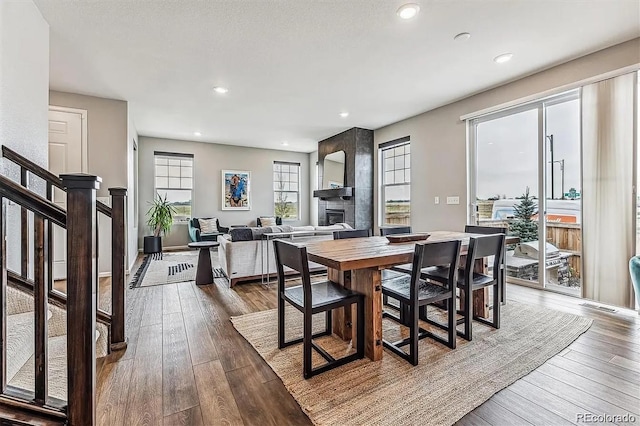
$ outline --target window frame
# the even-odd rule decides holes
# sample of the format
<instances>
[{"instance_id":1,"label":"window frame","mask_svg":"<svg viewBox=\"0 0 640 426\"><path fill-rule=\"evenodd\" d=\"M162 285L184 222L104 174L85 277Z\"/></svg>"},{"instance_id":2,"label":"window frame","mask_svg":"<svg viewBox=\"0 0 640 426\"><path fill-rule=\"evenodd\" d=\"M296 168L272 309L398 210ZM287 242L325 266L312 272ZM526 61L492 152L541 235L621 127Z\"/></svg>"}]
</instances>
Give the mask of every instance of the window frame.
<instances>
[{"instance_id":1,"label":"window frame","mask_svg":"<svg viewBox=\"0 0 640 426\"><path fill-rule=\"evenodd\" d=\"M409 188L409 193L411 194L411 179L399 183L395 183L389 184L385 183L386 170L385 167L385 157L384 153L389 150L404 146L410 146L411 144L410 136L406 136L401 138L386 142L378 145L379 169L379 176L380 198L378 205L379 217L379 226L393 226L395 225L386 223L385 212L386 189L391 187L408 186ZM411 224L411 195L409 197L409 217L407 226ZM394 164L393 171L400 170L408 170L411 175L411 166L400 169L396 169ZM411 151L407 154L403 154L411 159Z\"/></svg>"},{"instance_id":2,"label":"window frame","mask_svg":"<svg viewBox=\"0 0 640 426\"><path fill-rule=\"evenodd\" d=\"M299 221L301 216L301 207L300 192L301 184L300 180L301 176L301 164L297 162L279 161L273 161L272 171L273 207L274 216L277 215L276 210L276 195L279 193L292 194L296 194L296 200L295 204L297 205L295 217L282 217L282 221ZM278 182L291 184L293 183L290 179L285 181L281 179L276 181L276 174L278 173L282 176L283 171L276 171L276 165L284 165L297 167L296 171L297 177L297 188L295 191L291 190L280 190L276 189L276 183ZM286 174L291 175L290 171Z\"/></svg>"},{"instance_id":3,"label":"window frame","mask_svg":"<svg viewBox=\"0 0 640 426\"><path fill-rule=\"evenodd\" d=\"M191 216L174 216L174 223L187 223L193 215L194 207L194 198L193 200L195 178L194 175L194 154L154 151L153 159L154 185L154 197L158 196L160 191L188 191L190 194L190 202ZM191 179L191 188L173 187L169 184L169 173L165 176L158 176L156 158L165 158L168 160L175 159L191 161L191 177L183 176ZM158 177L162 178L167 177L167 187L159 187L157 184ZM180 164L180 175L179 179L182 180L182 168L189 168Z\"/></svg>"}]
</instances>

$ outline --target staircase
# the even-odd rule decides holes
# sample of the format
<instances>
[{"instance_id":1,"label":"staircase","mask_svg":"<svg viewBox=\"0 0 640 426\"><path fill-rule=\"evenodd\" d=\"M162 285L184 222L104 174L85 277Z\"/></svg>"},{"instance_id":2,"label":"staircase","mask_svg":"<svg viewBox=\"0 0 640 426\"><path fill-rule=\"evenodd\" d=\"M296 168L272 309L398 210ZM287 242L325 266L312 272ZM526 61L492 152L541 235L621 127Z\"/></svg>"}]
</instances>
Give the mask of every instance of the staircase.
<instances>
[{"instance_id":1,"label":"staircase","mask_svg":"<svg viewBox=\"0 0 640 426\"><path fill-rule=\"evenodd\" d=\"M20 184L0 175L0 204L2 211L0 229L0 423L27 424L31 421L49 424L94 425L96 398L96 358L106 357L111 351L126 349L124 330L125 224L126 189L110 188L112 208L96 200L96 192L100 184L100 178L83 174L56 176L6 147L2 147L2 156L20 167ZM97 219L98 213L110 217L112 222L111 251L112 276L110 296L101 301L98 297L98 240ZM66 294L54 289L52 272L54 225L66 229L66 253L67 257ZM7 248L7 209L10 204L20 208L20 271L7 270L7 249L16 251L16 247ZM54 187L66 191L67 212L52 202ZM46 198L28 189L29 178L45 181Z\"/></svg>"},{"instance_id":2,"label":"staircase","mask_svg":"<svg viewBox=\"0 0 640 426\"><path fill-rule=\"evenodd\" d=\"M34 345L35 331L33 326L34 316L34 300L32 295L25 291L7 286L7 353L7 381L8 385L33 392L35 391L34 369L35 363L35 349ZM66 309L49 302L47 315L48 335L48 392L50 396L63 401L67 401L67 335L66 331L67 323ZM108 355L108 326L98 322L96 329L96 357L101 358Z\"/></svg>"}]
</instances>

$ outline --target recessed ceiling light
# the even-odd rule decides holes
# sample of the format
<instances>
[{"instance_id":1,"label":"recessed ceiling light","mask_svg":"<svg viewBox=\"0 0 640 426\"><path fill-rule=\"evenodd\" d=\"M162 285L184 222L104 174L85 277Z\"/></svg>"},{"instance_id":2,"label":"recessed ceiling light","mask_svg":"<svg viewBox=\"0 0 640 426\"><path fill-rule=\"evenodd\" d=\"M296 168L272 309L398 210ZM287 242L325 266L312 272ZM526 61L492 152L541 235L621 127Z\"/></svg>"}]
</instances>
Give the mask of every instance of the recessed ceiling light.
<instances>
[{"instance_id":1,"label":"recessed ceiling light","mask_svg":"<svg viewBox=\"0 0 640 426\"><path fill-rule=\"evenodd\" d=\"M283 142L282 143L283 146L287 146L290 144L286 141L285 141Z\"/></svg>"},{"instance_id":2,"label":"recessed ceiling light","mask_svg":"<svg viewBox=\"0 0 640 426\"><path fill-rule=\"evenodd\" d=\"M222 94L226 94L228 91L228 89L223 87L217 86L212 89L217 93Z\"/></svg>"},{"instance_id":3,"label":"recessed ceiling light","mask_svg":"<svg viewBox=\"0 0 640 426\"><path fill-rule=\"evenodd\" d=\"M493 145L493 142L489 142L488 145Z\"/></svg>"},{"instance_id":4,"label":"recessed ceiling light","mask_svg":"<svg viewBox=\"0 0 640 426\"><path fill-rule=\"evenodd\" d=\"M508 62L513 56L513 54L511 53L506 53L499 55L494 58L494 62L501 64L502 63Z\"/></svg>"},{"instance_id":5,"label":"recessed ceiling light","mask_svg":"<svg viewBox=\"0 0 640 426\"><path fill-rule=\"evenodd\" d=\"M407 3L409 4L402 5L397 11L397 15L402 19L406 20L410 19L414 17L419 13L420 7L418 4L412 3Z\"/></svg>"},{"instance_id":6,"label":"recessed ceiling light","mask_svg":"<svg viewBox=\"0 0 640 426\"><path fill-rule=\"evenodd\" d=\"M467 32L463 32L454 36L454 40L459 41L464 41L468 40L471 36L471 34Z\"/></svg>"},{"instance_id":7,"label":"recessed ceiling light","mask_svg":"<svg viewBox=\"0 0 640 426\"><path fill-rule=\"evenodd\" d=\"M198 137L202 135L201 132L195 131L197 132L192 133L194 134L194 136Z\"/></svg>"},{"instance_id":8,"label":"recessed ceiling light","mask_svg":"<svg viewBox=\"0 0 640 426\"><path fill-rule=\"evenodd\" d=\"M340 117L345 118L349 116L349 112L342 112L338 115L340 115Z\"/></svg>"}]
</instances>

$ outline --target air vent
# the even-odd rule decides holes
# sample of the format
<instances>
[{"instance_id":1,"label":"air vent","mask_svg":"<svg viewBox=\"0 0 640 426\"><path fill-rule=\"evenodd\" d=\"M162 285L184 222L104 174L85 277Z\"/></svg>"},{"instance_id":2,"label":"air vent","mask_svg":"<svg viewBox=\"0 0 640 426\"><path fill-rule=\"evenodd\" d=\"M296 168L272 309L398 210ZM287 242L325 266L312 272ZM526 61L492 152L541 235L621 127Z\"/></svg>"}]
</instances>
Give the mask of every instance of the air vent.
<instances>
[{"instance_id":1,"label":"air vent","mask_svg":"<svg viewBox=\"0 0 640 426\"><path fill-rule=\"evenodd\" d=\"M585 302L586 303L581 303L581 306L585 306L586 307L603 311L611 313L616 312L617 310L613 308L603 306Z\"/></svg>"}]
</instances>

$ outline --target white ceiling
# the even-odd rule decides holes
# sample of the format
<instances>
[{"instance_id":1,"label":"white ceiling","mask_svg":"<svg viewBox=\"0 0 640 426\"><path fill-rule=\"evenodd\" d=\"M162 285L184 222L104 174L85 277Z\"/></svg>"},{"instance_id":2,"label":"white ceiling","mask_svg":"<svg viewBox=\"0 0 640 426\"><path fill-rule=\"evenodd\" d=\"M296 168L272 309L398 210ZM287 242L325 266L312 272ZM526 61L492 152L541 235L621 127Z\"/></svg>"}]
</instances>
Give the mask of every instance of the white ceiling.
<instances>
[{"instance_id":1,"label":"white ceiling","mask_svg":"<svg viewBox=\"0 0 640 426\"><path fill-rule=\"evenodd\" d=\"M404 22L394 12L404 1L346 0L244 0L34 0L51 27L51 89L130 101L134 121L140 135L192 140L308 152L316 150L316 142L353 126L375 129L503 83L607 47L640 36L640 0L413 0L422 6L418 17ZM512 61L498 66L492 59L505 51L514 53ZM453 41L454 34L470 31L472 38L465 42ZM230 89L224 96L211 92L215 85ZM346 119L339 116L341 110L351 113Z\"/></svg>"}]
</instances>

